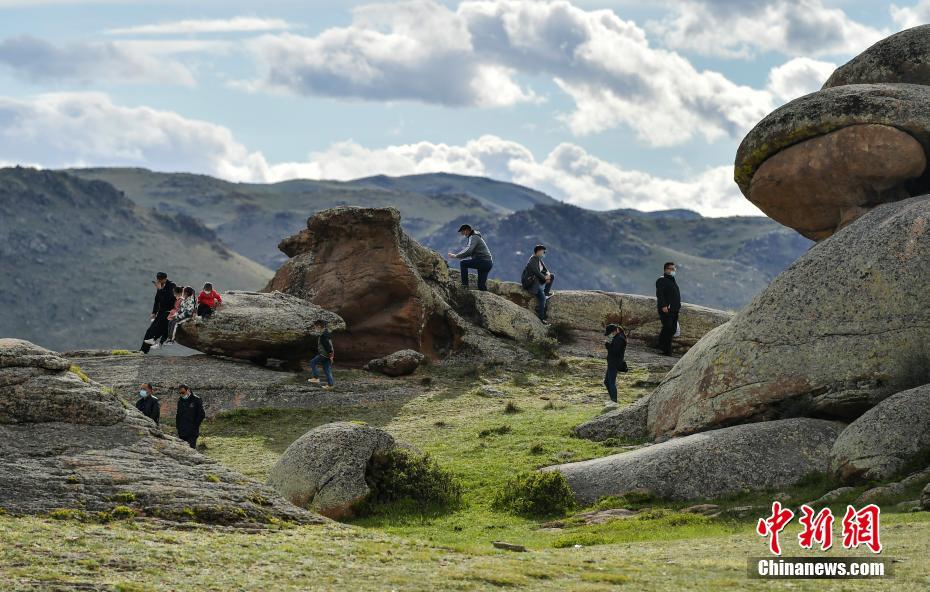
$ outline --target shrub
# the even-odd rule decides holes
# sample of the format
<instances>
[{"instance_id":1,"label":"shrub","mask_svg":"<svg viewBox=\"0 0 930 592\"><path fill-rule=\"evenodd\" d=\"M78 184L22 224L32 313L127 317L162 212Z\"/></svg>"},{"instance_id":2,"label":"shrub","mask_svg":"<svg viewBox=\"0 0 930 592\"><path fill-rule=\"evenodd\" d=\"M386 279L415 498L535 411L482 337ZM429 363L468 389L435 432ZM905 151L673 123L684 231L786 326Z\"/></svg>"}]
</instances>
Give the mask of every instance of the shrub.
<instances>
[{"instance_id":1,"label":"shrub","mask_svg":"<svg viewBox=\"0 0 930 592\"><path fill-rule=\"evenodd\" d=\"M222 480L216 475L211 473L204 476L205 480L212 483L218 483Z\"/></svg>"},{"instance_id":2,"label":"shrub","mask_svg":"<svg viewBox=\"0 0 930 592\"><path fill-rule=\"evenodd\" d=\"M80 366L72 364L69 369L69 373L70 372L76 375L85 383L89 383L90 381L89 377L84 373Z\"/></svg>"},{"instance_id":3,"label":"shrub","mask_svg":"<svg viewBox=\"0 0 930 592\"><path fill-rule=\"evenodd\" d=\"M119 505L110 510L110 515L113 519L118 520L127 520L135 518L135 511L131 508L127 506L123 505Z\"/></svg>"},{"instance_id":4,"label":"shrub","mask_svg":"<svg viewBox=\"0 0 930 592\"><path fill-rule=\"evenodd\" d=\"M543 517L563 515L577 508L577 503L565 477L560 472L531 472L518 475L506 483L503 489L497 493L493 501L493 508L514 514L530 517Z\"/></svg>"},{"instance_id":5,"label":"shrub","mask_svg":"<svg viewBox=\"0 0 930 592\"><path fill-rule=\"evenodd\" d=\"M129 503L136 501L136 497L134 493L130 491L125 491L116 494L110 497L110 501L118 502Z\"/></svg>"},{"instance_id":6,"label":"shrub","mask_svg":"<svg viewBox=\"0 0 930 592\"><path fill-rule=\"evenodd\" d=\"M387 453L373 456L366 469L366 481L371 491L368 497L355 508L356 512L363 515L376 513L380 506L398 503L408 506L419 512L431 512L456 508L461 504L462 486L454 475L442 468L428 455L415 454L402 449L395 448Z\"/></svg>"},{"instance_id":7,"label":"shrub","mask_svg":"<svg viewBox=\"0 0 930 592\"><path fill-rule=\"evenodd\" d=\"M571 344L576 342L575 335L571 332L571 328L567 323L561 322L557 322L550 325L549 330L549 335L561 344Z\"/></svg>"},{"instance_id":8,"label":"shrub","mask_svg":"<svg viewBox=\"0 0 930 592\"><path fill-rule=\"evenodd\" d=\"M529 343L525 346L526 350L539 360L551 360L557 358L558 342L550 338L545 338L540 340L535 340Z\"/></svg>"},{"instance_id":9,"label":"shrub","mask_svg":"<svg viewBox=\"0 0 930 592\"><path fill-rule=\"evenodd\" d=\"M505 414L515 414L521 411L513 401L508 401L505 406L504 411Z\"/></svg>"},{"instance_id":10,"label":"shrub","mask_svg":"<svg viewBox=\"0 0 930 592\"><path fill-rule=\"evenodd\" d=\"M545 446L541 443L535 443L529 448L529 453L533 455L542 455L545 451Z\"/></svg>"},{"instance_id":11,"label":"shrub","mask_svg":"<svg viewBox=\"0 0 930 592\"><path fill-rule=\"evenodd\" d=\"M486 438L492 435L504 435L511 432L511 427L508 425L502 425L491 428L487 428L482 430L478 433L478 438Z\"/></svg>"}]
</instances>

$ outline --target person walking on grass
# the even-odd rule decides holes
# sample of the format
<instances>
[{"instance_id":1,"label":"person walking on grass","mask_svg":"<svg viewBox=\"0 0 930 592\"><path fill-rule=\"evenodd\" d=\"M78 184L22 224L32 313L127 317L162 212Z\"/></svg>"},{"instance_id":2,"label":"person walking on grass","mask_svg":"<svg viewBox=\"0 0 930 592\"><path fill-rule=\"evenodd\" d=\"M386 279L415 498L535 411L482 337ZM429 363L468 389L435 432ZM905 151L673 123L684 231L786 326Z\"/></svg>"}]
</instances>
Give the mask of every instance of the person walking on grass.
<instances>
[{"instance_id":1,"label":"person walking on grass","mask_svg":"<svg viewBox=\"0 0 930 592\"><path fill-rule=\"evenodd\" d=\"M540 320L547 324L548 301L551 296L552 287L554 280L554 276L545 265L543 261L546 254L546 247L542 245L535 245L533 256L529 259L524 269L521 279L522 286L537 297L537 314Z\"/></svg>"},{"instance_id":2,"label":"person walking on grass","mask_svg":"<svg viewBox=\"0 0 930 592\"><path fill-rule=\"evenodd\" d=\"M460 260L461 283L464 288L468 290L469 282L469 269L477 269L477 286L480 291L487 291L487 279L493 264L491 253L480 232L473 230L469 224L462 224L457 232L468 239L465 248L457 253L447 253L450 258Z\"/></svg>"},{"instance_id":3,"label":"person walking on grass","mask_svg":"<svg viewBox=\"0 0 930 592\"><path fill-rule=\"evenodd\" d=\"M156 290L149 326L145 334L140 351L147 354L152 347L157 347L167 339L169 322L168 317L175 305L175 284L169 280L166 272L158 272L154 281L152 282Z\"/></svg>"},{"instance_id":4,"label":"person walking on grass","mask_svg":"<svg viewBox=\"0 0 930 592\"><path fill-rule=\"evenodd\" d=\"M666 356L672 355L671 349L673 337L677 331L679 313L681 306L681 300L680 291L675 279L677 269L674 262L666 262L664 266L664 275L656 281L656 292L657 308L661 324L661 329L658 340L659 349Z\"/></svg>"},{"instance_id":5,"label":"person walking on grass","mask_svg":"<svg viewBox=\"0 0 930 592\"><path fill-rule=\"evenodd\" d=\"M322 320L317 320L314 324L314 330L320 333L318 340L318 354L311 360L310 365L312 377L307 381L312 384L319 384L320 381L317 369L318 365L322 365L328 383L321 388L329 390L333 388L334 382L332 367L334 360L334 349L329 331L326 322Z\"/></svg>"},{"instance_id":6,"label":"person walking on grass","mask_svg":"<svg viewBox=\"0 0 930 592\"><path fill-rule=\"evenodd\" d=\"M179 398L177 403L176 418L176 426L178 437L187 442L191 448L196 449L196 445L200 432L200 427L205 418L205 413L201 399L193 393L189 386L181 383L178 387Z\"/></svg>"},{"instance_id":7,"label":"person walking on grass","mask_svg":"<svg viewBox=\"0 0 930 592\"><path fill-rule=\"evenodd\" d=\"M153 421L158 426L160 418L160 405L159 401L154 395L151 383L143 383L140 387L138 394L138 399L135 405L138 410L144 415Z\"/></svg>"},{"instance_id":8,"label":"person walking on grass","mask_svg":"<svg viewBox=\"0 0 930 592\"><path fill-rule=\"evenodd\" d=\"M622 326L615 324L608 324L605 329L605 347L607 351L607 368L604 381L606 387L611 401L617 404L618 398L618 393L616 385L616 379L618 372L628 372L628 367L625 361L625 351L627 342L624 330Z\"/></svg>"}]
</instances>

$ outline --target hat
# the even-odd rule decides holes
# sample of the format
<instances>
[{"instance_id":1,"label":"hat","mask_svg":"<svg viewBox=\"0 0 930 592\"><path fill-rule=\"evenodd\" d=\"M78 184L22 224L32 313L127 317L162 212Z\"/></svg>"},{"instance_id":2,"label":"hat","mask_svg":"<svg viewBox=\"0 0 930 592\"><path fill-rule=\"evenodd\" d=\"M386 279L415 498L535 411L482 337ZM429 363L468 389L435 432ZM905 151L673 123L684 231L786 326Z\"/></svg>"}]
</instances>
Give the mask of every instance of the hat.
<instances>
[{"instance_id":1,"label":"hat","mask_svg":"<svg viewBox=\"0 0 930 592\"><path fill-rule=\"evenodd\" d=\"M457 232L461 232L467 230L469 231L473 230L471 226L467 224L462 224L459 228Z\"/></svg>"},{"instance_id":2,"label":"hat","mask_svg":"<svg viewBox=\"0 0 930 592\"><path fill-rule=\"evenodd\" d=\"M546 249L545 245L539 244L535 246L533 251L534 253L540 250L546 250Z\"/></svg>"},{"instance_id":3,"label":"hat","mask_svg":"<svg viewBox=\"0 0 930 592\"><path fill-rule=\"evenodd\" d=\"M608 324L605 329L605 336L610 334L614 332L618 327L616 324Z\"/></svg>"}]
</instances>

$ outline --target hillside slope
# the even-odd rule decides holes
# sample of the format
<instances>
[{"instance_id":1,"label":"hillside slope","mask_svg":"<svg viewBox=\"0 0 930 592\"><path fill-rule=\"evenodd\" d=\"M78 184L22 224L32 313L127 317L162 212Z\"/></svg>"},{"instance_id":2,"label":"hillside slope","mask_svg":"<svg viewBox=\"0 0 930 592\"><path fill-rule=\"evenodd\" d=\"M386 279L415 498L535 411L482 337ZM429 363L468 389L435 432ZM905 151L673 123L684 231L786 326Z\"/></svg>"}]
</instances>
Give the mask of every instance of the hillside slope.
<instances>
[{"instance_id":1,"label":"hillside slope","mask_svg":"<svg viewBox=\"0 0 930 592\"><path fill-rule=\"evenodd\" d=\"M138 206L107 183L83 180L63 173L17 168L0 170L0 272L7 281L0 293L0 336L16 336L58 350L80 347L137 347L147 325L153 296L152 280L156 271L166 271L173 280L200 287L204 281L213 281L219 289L260 289L271 276L270 270L228 249L216 235L197 221L182 215L167 215Z\"/></svg>"}]
</instances>

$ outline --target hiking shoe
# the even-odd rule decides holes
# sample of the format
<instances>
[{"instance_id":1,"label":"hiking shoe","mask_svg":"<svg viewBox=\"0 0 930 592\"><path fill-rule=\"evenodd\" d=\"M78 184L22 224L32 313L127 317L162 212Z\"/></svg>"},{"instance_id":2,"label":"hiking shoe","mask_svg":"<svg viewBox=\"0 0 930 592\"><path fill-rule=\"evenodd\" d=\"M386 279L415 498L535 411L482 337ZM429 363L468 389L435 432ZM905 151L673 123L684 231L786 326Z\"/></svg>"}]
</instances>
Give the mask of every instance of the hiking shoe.
<instances>
[{"instance_id":1,"label":"hiking shoe","mask_svg":"<svg viewBox=\"0 0 930 592\"><path fill-rule=\"evenodd\" d=\"M320 380L317 378L311 378L306 381L310 384L319 384Z\"/></svg>"},{"instance_id":2,"label":"hiking shoe","mask_svg":"<svg viewBox=\"0 0 930 592\"><path fill-rule=\"evenodd\" d=\"M321 388L324 390L333 390L335 386L331 385L323 385Z\"/></svg>"}]
</instances>

